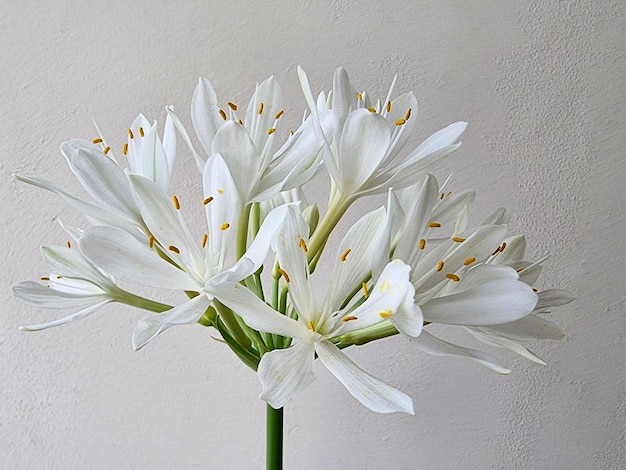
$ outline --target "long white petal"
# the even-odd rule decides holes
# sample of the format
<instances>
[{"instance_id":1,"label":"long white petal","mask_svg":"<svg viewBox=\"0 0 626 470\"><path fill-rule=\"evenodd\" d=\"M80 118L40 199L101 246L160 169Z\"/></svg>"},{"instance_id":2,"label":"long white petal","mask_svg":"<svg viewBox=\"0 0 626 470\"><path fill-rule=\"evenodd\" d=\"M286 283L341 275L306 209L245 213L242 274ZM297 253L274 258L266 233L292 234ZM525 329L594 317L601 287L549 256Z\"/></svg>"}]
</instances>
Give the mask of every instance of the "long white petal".
<instances>
[{"instance_id":1,"label":"long white petal","mask_svg":"<svg viewBox=\"0 0 626 470\"><path fill-rule=\"evenodd\" d=\"M15 296L30 304L48 308L73 308L80 307L95 301L103 301L108 298L105 294L95 295L85 292L84 294L59 291L45 286L33 281L22 281L15 284L12 289Z\"/></svg>"},{"instance_id":2,"label":"long white petal","mask_svg":"<svg viewBox=\"0 0 626 470\"><path fill-rule=\"evenodd\" d=\"M542 365L546 365L546 363L532 352L517 342L513 340L477 329L478 328L468 327L467 330L475 337L482 342L490 346L502 348L509 350L535 363Z\"/></svg>"},{"instance_id":3,"label":"long white petal","mask_svg":"<svg viewBox=\"0 0 626 470\"><path fill-rule=\"evenodd\" d=\"M513 322L498 325L479 327L478 330L507 338L516 341L556 340L562 339L564 334L557 325L536 315L532 314Z\"/></svg>"},{"instance_id":4,"label":"long white petal","mask_svg":"<svg viewBox=\"0 0 626 470\"><path fill-rule=\"evenodd\" d=\"M419 337L411 339L411 342L416 345L419 349L428 354L436 356L444 356L463 357L473 360L486 367L500 374L510 374L511 370L503 366L497 359L486 353L476 350L460 346L443 340L423 331Z\"/></svg>"},{"instance_id":5,"label":"long white petal","mask_svg":"<svg viewBox=\"0 0 626 470\"><path fill-rule=\"evenodd\" d=\"M570 292L565 290L557 289L548 289L538 293L539 300L537 304L536 309L543 309L552 307L557 306L565 305L576 299L575 296Z\"/></svg>"},{"instance_id":6,"label":"long white petal","mask_svg":"<svg viewBox=\"0 0 626 470\"><path fill-rule=\"evenodd\" d=\"M85 258L80 251L73 248L69 248L61 246L42 246L41 250L44 258L53 269L53 271L63 276L76 278L87 279L97 284L102 287L109 287L113 285L112 281L105 276L90 263Z\"/></svg>"},{"instance_id":7,"label":"long white petal","mask_svg":"<svg viewBox=\"0 0 626 470\"><path fill-rule=\"evenodd\" d=\"M314 357L314 343L312 337L305 337L296 342L290 348L273 350L263 355L258 367L258 376L263 386L263 391L259 397L276 409L285 406L288 400L304 389L314 380L315 376L313 369Z\"/></svg>"},{"instance_id":8,"label":"long white petal","mask_svg":"<svg viewBox=\"0 0 626 470\"><path fill-rule=\"evenodd\" d=\"M209 306L210 302L206 295L201 294L175 307L160 314L153 314L145 317L139 321L133 333L132 342L135 350L140 349L162 332L174 326L190 324L196 323L204 313Z\"/></svg>"},{"instance_id":9,"label":"long white petal","mask_svg":"<svg viewBox=\"0 0 626 470\"><path fill-rule=\"evenodd\" d=\"M109 299L103 301L96 304L90 306L80 311L59 319L49 322L27 326L23 326L19 327L20 330L25 331L37 331L70 323L70 322L84 318L90 315L96 311L101 307L112 301Z\"/></svg>"},{"instance_id":10,"label":"long white petal","mask_svg":"<svg viewBox=\"0 0 626 470\"><path fill-rule=\"evenodd\" d=\"M523 282L511 279L491 281L459 293L432 299L421 306L425 320L430 322L463 325L489 325L512 322L519 319L531 313L537 302L537 296L532 289Z\"/></svg>"},{"instance_id":11,"label":"long white petal","mask_svg":"<svg viewBox=\"0 0 626 470\"><path fill-rule=\"evenodd\" d=\"M213 139L217 130L224 122L219 112L216 93L211 84L206 78L200 78L199 82L194 91L191 103L191 114L193 126L204 150L208 156L211 154L211 148Z\"/></svg>"},{"instance_id":12,"label":"long white petal","mask_svg":"<svg viewBox=\"0 0 626 470\"><path fill-rule=\"evenodd\" d=\"M353 396L365 406L373 411L381 413L402 412L414 415L412 399L396 388L367 373L359 367L334 345L327 341L322 341L315 344L315 349L321 361L325 366L346 388Z\"/></svg>"}]
</instances>

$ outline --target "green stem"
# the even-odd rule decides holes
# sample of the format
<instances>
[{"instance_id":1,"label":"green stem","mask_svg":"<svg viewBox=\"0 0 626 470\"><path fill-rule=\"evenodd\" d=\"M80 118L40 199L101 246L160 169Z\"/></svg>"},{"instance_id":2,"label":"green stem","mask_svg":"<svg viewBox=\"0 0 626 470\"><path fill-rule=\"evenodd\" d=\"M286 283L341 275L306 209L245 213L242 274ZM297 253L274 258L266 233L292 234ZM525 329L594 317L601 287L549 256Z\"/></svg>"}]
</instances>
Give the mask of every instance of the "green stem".
<instances>
[{"instance_id":1,"label":"green stem","mask_svg":"<svg viewBox=\"0 0 626 470\"><path fill-rule=\"evenodd\" d=\"M318 225L315 231L309 241L308 252L308 258L311 272L313 271L321 253L327 241L329 236L353 201L349 198L344 199L337 199L331 204L322 220Z\"/></svg>"},{"instance_id":2,"label":"green stem","mask_svg":"<svg viewBox=\"0 0 626 470\"><path fill-rule=\"evenodd\" d=\"M267 403L266 422L266 470L282 470L283 466L283 408L277 409L273 408Z\"/></svg>"}]
</instances>

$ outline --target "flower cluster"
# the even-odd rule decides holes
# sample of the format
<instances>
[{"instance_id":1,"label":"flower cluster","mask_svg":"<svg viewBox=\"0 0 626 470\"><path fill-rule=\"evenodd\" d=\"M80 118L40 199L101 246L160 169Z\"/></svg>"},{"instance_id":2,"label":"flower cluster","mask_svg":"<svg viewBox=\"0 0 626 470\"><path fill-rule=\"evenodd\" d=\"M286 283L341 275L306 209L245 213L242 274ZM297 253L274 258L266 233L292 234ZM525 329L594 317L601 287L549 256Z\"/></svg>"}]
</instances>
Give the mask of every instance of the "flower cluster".
<instances>
[{"instance_id":1,"label":"flower cluster","mask_svg":"<svg viewBox=\"0 0 626 470\"><path fill-rule=\"evenodd\" d=\"M457 149L466 123L456 122L435 133L415 148L406 148L417 119L417 101L412 92L394 96L395 80L383 101L356 90L343 67L334 74L332 91L314 97L304 71L297 70L309 111L300 126L279 143L281 118L280 87L273 76L258 85L244 111L231 101L220 100L210 82L202 77L194 91L191 108L194 139L170 106L162 134L141 114L130 126L118 159L102 135L91 141L76 139L62 144L61 151L70 168L92 201L84 200L43 179L17 175L17 179L57 194L85 216L89 226L83 229L64 226L70 240L66 246L43 246L41 252L53 271L39 282L23 281L12 288L19 298L36 306L75 309L70 315L52 322L23 327L30 331L61 325L90 315L109 302L119 302L149 311L133 332L133 346L139 349L172 326L198 324L215 328L237 357L257 372L263 388L261 398L277 409L314 380L314 361L318 358L358 401L376 412L413 412L412 400L406 394L362 370L342 352L344 348L399 334L428 354L466 357L503 374L511 372L490 354L445 341L427 331L435 323L464 328L486 345L506 348L539 364L543 362L524 346L525 341L562 338L561 330L542 316L551 308L571 301L570 293L559 290L538 291L532 287L541 272L541 261L526 261L524 236L506 236L507 212L501 208L477 225L470 225L468 211L474 192L451 192L427 172L439 160ZM179 136L198 167L202 190L195 202L206 214L206 225L197 236L184 218L180 200L170 186ZM374 194L386 194L386 204L361 216L347 231L334 251L325 244L355 200ZM330 192L322 215L317 205L306 203L303 189L320 170L330 177ZM141 296L142 286L186 292L187 300L174 306ZM315 269L321 258L329 259L330 273Z\"/></svg>"}]
</instances>

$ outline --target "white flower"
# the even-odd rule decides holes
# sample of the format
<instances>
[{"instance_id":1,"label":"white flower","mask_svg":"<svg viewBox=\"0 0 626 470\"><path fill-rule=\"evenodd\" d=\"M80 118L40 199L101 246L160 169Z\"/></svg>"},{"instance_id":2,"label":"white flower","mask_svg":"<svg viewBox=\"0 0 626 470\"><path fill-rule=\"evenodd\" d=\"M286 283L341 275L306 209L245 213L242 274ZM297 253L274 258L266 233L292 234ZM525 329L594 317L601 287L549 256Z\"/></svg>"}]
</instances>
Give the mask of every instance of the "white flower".
<instances>
[{"instance_id":1,"label":"white flower","mask_svg":"<svg viewBox=\"0 0 626 470\"><path fill-rule=\"evenodd\" d=\"M217 298L240 315L249 326L258 330L294 338L296 343L286 349L276 349L263 355L258 368L259 377L263 385L262 398L275 408L280 408L294 395L308 385L314 379L313 364L315 354L356 399L372 410L383 413L397 411L413 413L412 400L400 391L366 373L343 354L330 340L338 336L388 320L411 336L418 336L422 327L421 311L413 305L413 289L408 281L409 267L400 261L393 261L387 265L370 290L365 286L367 299L360 305L341 308L342 304L354 288L359 286L377 262L376 254L385 240L386 216L382 209L368 214L353 226L342 242L328 281L329 286L325 296L320 299L314 294L307 259L308 226L297 209L291 205L288 217L274 242L282 275L287 283L295 319L275 311L244 287L235 283L224 283L215 290Z\"/></svg>"}]
</instances>

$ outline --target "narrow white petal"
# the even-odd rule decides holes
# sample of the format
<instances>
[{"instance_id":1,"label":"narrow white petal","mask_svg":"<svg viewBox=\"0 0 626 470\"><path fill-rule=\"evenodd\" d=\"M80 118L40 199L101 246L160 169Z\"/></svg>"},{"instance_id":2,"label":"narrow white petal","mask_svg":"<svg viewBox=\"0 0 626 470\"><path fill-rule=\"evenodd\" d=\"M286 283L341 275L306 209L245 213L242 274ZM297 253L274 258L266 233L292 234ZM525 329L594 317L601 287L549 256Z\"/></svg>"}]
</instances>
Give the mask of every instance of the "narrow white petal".
<instances>
[{"instance_id":1,"label":"narrow white petal","mask_svg":"<svg viewBox=\"0 0 626 470\"><path fill-rule=\"evenodd\" d=\"M191 114L193 126L204 150L208 156L211 152L212 142L217 130L224 122L219 112L219 108L216 94L210 82L204 78L200 78L199 82L194 91L191 104Z\"/></svg>"},{"instance_id":2,"label":"narrow white petal","mask_svg":"<svg viewBox=\"0 0 626 470\"><path fill-rule=\"evenodd\" d=\"M557 325L536 315L532 314L513 322L498 325L479 327L478 330L507 338L516 341L554 340L558 340L563 338L564 334Z\"/></svg>"},{"instance_id":3,"label":"narrow white petal","mask_svg":"<svg viewBox=\"0 0 626 470\"><path fill-rule=\"evenodd\" d=\"M160 314L153 314L143 318L138 323L134 331L132 340L134 349L137 350L144 346L162 332L174 326L190 324L196 323L204 313L209 306L210 302L206 295L201 294L175 307Z\"/></svg>"},{"instance_id":4,"label":"narrow white petal","mask_svg":"<svg viewBox=\"0 0 626 470\"><path fill-rule=\"evenodd\" d=\"M268 137L267 131L274 126L275 116L280 110L280 101L281 89L276 79L272 76L258 84L246 110L244 122L250 131L250 137L259 153L263 148Z\"/></svg>"},{"instance_id":5,"label":"narrow white petal","mask_svg":"<svg viewBox=\"0 0 626 470\"><path fill-rule=\"evenodd\" d=\"M77 308L93 302L105 300L109 298L103 293L94 296L93 293L65 292L56 290L33 281L22 281L15 284L12 288L14 295L24 301L30 304L47 308Z\"/></svg>"},{"instance_id":6,"label":"narrow white petal","mask_svg":"<svg viewBox=\"0 0 626 470\"><path fill-rule=\"evenodd\" d=\"M242 258L246 258L252 262L252 269L251 273L259 269L264 261L271 245L288 216L291 205L285 204L274 209L267 214L257 234L252 242L248 247Z\"/></svg>"},{"instance_id":7,"label":"narrow white petal","mask_svg":"<svg viewBox=\"0 0 626 470\"><path fill-rule=\"evenodd\" d=\"M497 347L509 350L535 363L542 365L546 365L545 361L544 361L529 350L517 342L513 340L477 329L477 328L468 327L467 330L475 337L482 342L490 346Z\"/></svg>"},{"instance_id":8,"label":"narrow white petal","mask_svg":"<svg viewBox=\"0 0 626 470\"><path fill-rule=\"evenodd\" d=\"M443 340L423 331L420 336L411 340L419 349L428 354L436 356L444 356L463 357L473 360L486 367L500 374L510 374L511 370L503 366L497 359L486 353L476 350L460 346Z\"/></svg>"},{"instance_id":9,"label":"narrow white petal","mask_svg":"<svg viewBox=\"0 0 626 470\"><path fill-rule=\"evenodd\" d=\"M381 413L402 412L414 415L412 399L401 391L369 374L360 368L335 346L327 341L322 341L315 344L315 350L324 366L341 382L352 395L365 406L373 411Z\"/></svg>"},{"instance_id":10,"label":"narrow white petal","mask_svg":"<svg viewBox=\"0 0 626 470\"><path fill-rule=\"evenodd\" d=\"M349 73L342 67L338 67L335 72L333 78L332 110L341 116L347 116L351 109L356 109L356 91L350 80Z\"/></svg>"},{"instance_id":11,"label":"narrow white petal","mask_svg":"<svg viewBox=\"0 0 626 470\"><path fill-rule=\"evenodd\" d=\"M62 276L87 279L103 287L108 287L113 284L111 280L105 276L90 263L86 260L80 251L76 249L59 246L42 246L41 250L44 258L53 269L53 271Z\"/></svg>"},{"instance_id":12,"label":"narrow white petal","mask_svg":"<svg viewBox=\"0 0 626 470\"><path fill-rule=\"evenodd\" d=\"M505 279L487 282L459 293L433 299L421 305L424 319L431 322L461 325L491 325L511 322L520 319L532 312L537 302L537 296L532 289L523 282L511 279Z\"/></svg>"},{"instance_id":13,"label":"narrow white petal","mask_svg":"<svg viewBox=\"0 0 626 470\"><path fill-rule=\"evenodd\" d=\"M420 307L414 303L413 295L414 291L411 285L403 302L399 307L395 314L389 318L390 321L396 328L400 332L411 337L417 337L422 333L424 320L422 312Z\"/></svg>"},{"instance_id":14,"label":"narrow white petal","mask_svg":"<svg viewBox=\"0 0 626 470\"><path fill-rule=\"evenodd\" d=\"M288 400L304 389L314 380L315 376L313 369L314 357L313 339L309 336L299 340L287 349L277 349L264 354L259 364L258 371L258 376L263 386L263 391L259 397L276 409L285 406Z\"/></svg>"},{"instance_id":15,"label":"narrow white petal","mask_svg":"<svg viewBox=\"0 0 626 470\"><path fill-rule=\"evenodd\" d=\"M90 306L80 311L59 319L50 322L26 326L19 327L20 330L25 331L37 331L70 323L70 322L84 318L92 314L98 309L112 300L108 299L103 301L96 304Z\"/></svg>"},{"instance_id":16,"label":"narrow white petal","mask_svg":"<svg viewBox=\"0 0 626 470\"><path fill-rule=\"evenodd\" d=\"M565 290L557 289L550 289L539 292L537 295L539 299L537 304L536 309L541 310L552 307L557 306L565 305L576 299L575 296L570 292Z\"/></svg>"}]
</instances>

